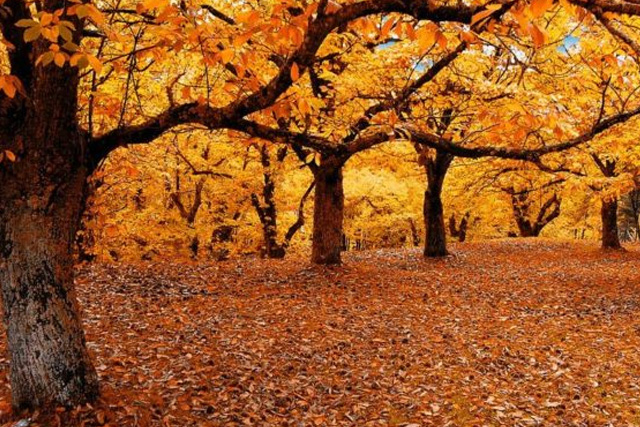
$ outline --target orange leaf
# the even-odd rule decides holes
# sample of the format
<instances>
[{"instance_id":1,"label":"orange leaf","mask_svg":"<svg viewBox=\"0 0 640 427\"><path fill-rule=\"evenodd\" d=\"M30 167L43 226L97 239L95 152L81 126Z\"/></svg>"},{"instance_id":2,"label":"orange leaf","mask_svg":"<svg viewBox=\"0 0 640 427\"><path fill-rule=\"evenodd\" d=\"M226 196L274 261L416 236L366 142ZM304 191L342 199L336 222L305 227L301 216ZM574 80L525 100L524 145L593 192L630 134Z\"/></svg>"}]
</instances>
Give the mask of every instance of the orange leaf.
<instances>
[{"instance_id":1,"label":"orange leaf","mask_svg":"<svg viewBox=\"0 0 640 427\"><path fill-rule=\"evenodd\" d=\"M534 44L535 47L538 48L542 47L546 42L547 37L545 33L538 27L534 24L530 24L530 34L533 40Z\"/></svg>"},{"instance_id":2,"label":"orange leaf","mask_svg":"<svg viewBox=\"0 0 640 427\"><path fill-rule=\"evenodd\" d=\"M553 5L553 0L531 0L530 7L531 12L533 17L536 18L541 16Z\"/></svg>"},{"instance_id":3,"label":"orange leaf","mask_svg":"<svg viewBox=\"0 0 640 427\"><path fill-rule=\"evenodd\" d=\"M226 65L227 64L233 59L234 55L234 51L231 49L226 49L219 52L220 59L222 63Z\"/></svg>"},{"instance_id":4,"label":"orange leaf","mask_svg":"<svg viewBox=\"0 0 640 427\"><path fill-rule=\"evenodd\" d=\"M293 82L297 81L300 77L300 71L298 66L297 63L294 62L291 68L290 74Z\"/></svg>"}]
</instances>

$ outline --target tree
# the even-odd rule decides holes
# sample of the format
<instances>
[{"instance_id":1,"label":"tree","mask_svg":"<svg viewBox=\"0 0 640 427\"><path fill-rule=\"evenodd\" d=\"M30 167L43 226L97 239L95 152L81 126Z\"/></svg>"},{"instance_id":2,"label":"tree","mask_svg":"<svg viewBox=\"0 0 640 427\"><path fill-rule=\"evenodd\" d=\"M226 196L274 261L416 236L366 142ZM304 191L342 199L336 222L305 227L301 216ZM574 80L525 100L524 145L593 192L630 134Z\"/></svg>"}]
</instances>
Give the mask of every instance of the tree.
<instances>
[{"instance_id":1,"label":"tree","mask_svg":"<svg viewBox=\"0 0 640 427\"><path fill-rule=\"evenodd\" d=\"M73 288L73 244L85 206L88 180L117 149L153 142L170 129L189 124L211 130L234 129L295 146L300 153L311 150L316 162L316 225L313 260L325 263L339 263L343 204L342 166L352 155L391 139L391 129L376 132L380 119L394 121L411 96L478 38L472 33L495 28L508 31L513 27L496 25L494 20L509 11L517 19L520 33L533 37L535 45L544 45L545 33L533 22L555 5L550 1L523 6L514 1L434 4L409 0L362 0L337 4L326 0L308 3L254 2L211 2L152 0L139 4L124 0L114 7L102 2L88 2L0 0L0 30L8 64L0 76L0 139L3 143L0 167L0 275L10 354L13 403L17 409L59 404L69 406L93 400L98 394L97 378L86 349ZM300 94L300 82L325 80L314 69L332 61L318 53L329 38L340 45L345 35L365 40L373 33L390 31L395 24L398 34L425 46L440 46L441 59L397 95L373 101L364 108L354 109L355 123L348 131L331 136L317 126L318 137L307 131L306 121L318 109ZM411 133L420 143L458 155L477 156L487 154L532 161L553 152L573 147L637 113L624 107L619 114L598 121L594 128L565 143L544 148L514 150L502 146L462 147L450 140ZM609 20L611 13L638 14L640 7L632 2L585 1L575 0L562 3L575 14L600 13ZM453 50L446 49L447 37L437 24L443 22L469 24L459 34L461 41ZM294 108L302 114L294 130L278 128L278 118L287 117ZM384 14L380 26L367 17Z\"/></svg>"},{"instance_id":2,"label":"tree","mask_svg":"<svg viewBox=\"0 0 640 427\"><path fill-rule=\"evenodd\" d=\"M225 128L231 122L272 105L292 84L292 75L306 72L326 37L336 29L359 17L386 12L408 13L420 19L469 21L479 8L419 5L393 1L361 1L335 10L324 0L299 11L277 10L288 16L294 12L296 29L288 33L298 41L268 83L256 85L249 95L241 95L222 106L213 107L209 101L175 104L170 96L170 106L149 119L133 124L120 120L116 128L95 137L91 102L88 117L88 130L82 127L77 114L80 98L80 79L86 75L76 67L90 65L93 90L103 65L96 55L104 52L102 41L93 53L85 49L95 35L100 41L117 36L108 27L118 21L108 21L94 4L69 4L61 0L47 0L32 6L20 0L6 0L1 3L0 30L9 49L10 75L1 75L3 92L0 96L0 141L10 141L2 155L8 159L0 168L3 190L0 194L0 239L2 266L0 273L11 363L10 373L14 406L18 408L43 406L49 404L73 405L94 399L98 393L97 378L86 349L78 310L73 290L73 243L84 207L87 178L112 151L127 144L150 143L168 129L186 123L197 123L212 129ZM183 4L177 7L167 1L145 3L137 10L116 9L109 13L138 17L138 21L123 20L127 26L141 25L134 34L133 54L126 54L130 67L126 80L127 95L138 66L137 61L145 25L164 27L153 35L170 48L183 46L193 39L200 52L204 50L197 34L213 21L204 15L208 12L228 24L237 21L213 8ZM213 43L207 62L228 69L233 50ZM164 34L182 34L186 37L167 39ZM240 84L255 77L250 71ZM245 33L236 38L247 41Z\"/></svg>"},{"instance_id":3,"label":"tree","mask_svg":"<svg viewBox=\"0 0 640 427\"><path fill-rule=\"evenodd\" d=\"M516 189L513 183L503 186L502 190L510 196L514 218L519 232L520 237L538 237L543 229L551 222L560 215L561 199L557 190L553 189L549 194L548 189L551 187L555 187L565 180L559 179L547 182L538 186L531 182L531 186L521 187ZM537 201L539 206L536 214L534 211L534 205ZM537 191L541 195L536 199L534 198Z\"/></svg>"},{"instance_id":4,"label":"tree","mask_svg":"<svg viewBox=\"0 0 640 427\"><path fill-rule=\"evenodd\" d=\"M455 214L452 214L449 219L449 230L451 236L458 239L458 241L462 243L466 241L469 221L470 217L470 212L466 212L462 217L458 226L456 219Z\"/></svg>"},{"instance_id":5,"label":"tree","mask_svg":"<svg viewBox=\"0 0 640 427\"><path fill-rule=\"evenodd\" d=\"M437 46L443 51L426 70L414 79L412 70L397 83L403 84L399 94L390 93L361 96L370 103L363 111L357 110L356 117L348 128L341 132L330 132L330 137L322 136L322 130L334 124L341 104L335 101L334 96L330 95L330 88L336 83L322 79L320 74L311 67L309 84L315 97L323 100L324 107L312 109L312 103L305 98L299 98L298 105L299 117L280 118L277 128L257 122L245 120L235 123L235 129L272 142L282 142L293 146L299 157L306 160L314 176L315 185L314 210L314 226L312 246L312 262L320 264L336 264L341 262L341 251L343 235L344 203L343 168L347 161L355 155L390 140L389 132L368 132L383 119L398 120L398 113L407 109L411 98L424 86L431 82L472 44L471 40L462 40L452 50L446 50L444 36L437 26L427 24L416 33L412 27L390 20L378 30L384 40L368 44L368 48L384 44L387 35L393 30L400 33L407 31L411 34L410 39L417 40L420 50L429 52ZM509 10L513 3L508 3L488 11L482 20L473 22L472 30L482 31L493 18L499 18ZM307 130L301 132L291 128L310 128L311 112L319 113L315 135ZM327 62L331 65L339 61L340 56L328 55L320 63ZM344 77L344 66L337 73ZM359 102L360 96L351 97ZM441 229L444 233L444 222Z\"/></svg>"},{"instance_id":6,"label":"tree","mask_svg":"<svg viewBox=\"0 0 640 427\"><path fill-rule=\"evenodd\" d=\"M622 198L619 210L619 214L622 220L622 230L624 231L624 235L627 240L640 240L640 192L638 189L634 189L627 194Z\"/></svg>"},{"instance_id":7,"label":"tree","mask_svg":"<svg viewBox=\"0 0 640 427\"><path fill-rule=\"evenodd\" d=\"M263 235L263 255L269 258L284 258L291 241L297 232L304 226L305 222L304 210L306 201L315 185L315 181L311 184L300 199L296 221L289 227L282 241L278 242L278 211L275 196L276 185L272 168L272 159L269 151L269 147L265 142L257 146L260 154L260 161L263 171L262 202L256 193L252 193L251 198L252 203L258 215L262 227ZM278 163L283 163L287 154L287 147L283 146L278 150L276 158Z\"/></svg>"}]
</instances>

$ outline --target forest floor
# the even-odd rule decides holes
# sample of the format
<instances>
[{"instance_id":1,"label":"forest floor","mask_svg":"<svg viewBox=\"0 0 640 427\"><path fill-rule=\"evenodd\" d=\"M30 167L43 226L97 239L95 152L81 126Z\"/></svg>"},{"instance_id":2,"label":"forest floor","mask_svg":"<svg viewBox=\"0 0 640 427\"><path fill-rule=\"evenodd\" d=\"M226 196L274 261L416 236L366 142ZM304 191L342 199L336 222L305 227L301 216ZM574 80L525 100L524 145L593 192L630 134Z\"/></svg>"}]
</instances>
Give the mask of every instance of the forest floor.
<instances>
[{"instance_id":1,"label":"forest floor","mask_svg":"<svg viewBox=\"0 0 640 427\"><path fill-rule=\"evenodd\" d=\"M423 260L419 250L388 250L345 254L345 266L330 268L310 266L305 259L295 256L285 261L243 260L204 265L94 265L80 267L77 287L84 314L88 342L101 378L103 396L95 408L79 408L74 414L64 413L30 425L45 425L60 417L62 425L71 425L70 416L91 425L130 426L426 426L517 425L624 426L640 424L640 249L604 253L593 244L514 239L453 245L453 255L443 260ZM7 415L9 391L4 337L0 344L0 425L19 418Z\"/></svg>"}]
</instances>

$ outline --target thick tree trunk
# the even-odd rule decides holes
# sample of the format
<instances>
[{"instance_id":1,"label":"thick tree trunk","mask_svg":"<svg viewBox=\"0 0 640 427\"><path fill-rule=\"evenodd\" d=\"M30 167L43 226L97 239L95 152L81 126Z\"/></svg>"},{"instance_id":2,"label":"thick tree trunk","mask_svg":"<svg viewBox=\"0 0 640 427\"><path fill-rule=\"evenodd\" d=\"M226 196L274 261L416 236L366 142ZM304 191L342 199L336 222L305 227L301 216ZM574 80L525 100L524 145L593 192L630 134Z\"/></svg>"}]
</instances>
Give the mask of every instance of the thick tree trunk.
<instances>
[{"instance_id":1,"label":"thick tree trunk","mask_svg":"<svg viewBox=\"0 0 640 427\"><path fill-rule=\"evenodd\" d=\"M443 208L441 197L442 188L442 184L435 183L435 185L430 184L428 189L425 192L423 210L426 230L424 255L428 257L439 257L448 255L446 240L446 233Z\"/></svg>"},{"instance_id":2,"label":"thick tree trunk","mask_svg":"<svg viewBox=\"0 0 640 427\"><path fill-rule=\"evenodd\" d=\"M618 233L617 214L618 203L617 199L607 201L603 200L601 210L602 232L602 247L606 249L621 249Z\"/></svg>"},{"instance_id":3,"label":"thick tree trunk","mask_svg":"<svg viewBox=\"0 0 640 427\"><path fill-rule=\"evenodd\" d=\"M73 285L73 257L75 237L84 205L87 179L89 171L85 140L77 125L76 110L77 71L70 68L37 67L23 116L16 120L16 128L3 138L20 158L14 163L0 165L0 280L10 362L10 378L14 408L32 408L54 405L71 406L93 400L98 396L98 379L87 352Z\"/></svg>"},{"instance_id":4,"label":"thick tree trunk","mask_svg":"<svg viewBox=\"0 0 640 427\"><path fill-rule=\"evenodd\" d=\"M424 255L427 257L442 257L448 255L447 246L447 241L443 207L441 196L445 178L448 170L453 160L453 156L447 153L440 151L436 151L434 158L427 156L427 153L421 153L424 157L424 167L427 174L427 189L424 196L423 209L425 228L425 242Z\"/></svg>"},{"instance_id":5,"label":"thick tree trunk","mask_svg":"<svg viewBox=\"0 0 640 427\"><path fill-rule=\"evenodd\" d=\"M517 193L509 189L512 203L512 209L515 221L519 232L519 236L524 238L533 237L537 237L536 229L529 218L531 207L531 203L528 197L528 193L524 192Z\"/></svg>"},{"instance_id":6,"label":"thick tree trunk","mask_svg":"<svg viewBox=\"0 0 640 427\"><path fill-rule=\"evenodd\" d=\"M343 175L342 170L343 162L335 161L324 162L314 171L316 184L315 191L313 232L312 255L312 262L318 264L339 264L341 260L341 251L343 230L344 202Z\"/></svg>"},{"instance_id":7,"label":"thick tree trunk","mask_svg":"<svg viewBox=\"0 0 640 427\"><path fill-rule=\"evenodd\" d=\"M537 230L532 226L530 221L526 218L520 217L515 219L519 230L519 236L524 238L533 237L538 237Z\"/></svg>"},{"instance_id":8,"label":"thick tree trunk","mask_svg":"<svg viewBox=\"0 0 640 427\"><path fill-rule=\"evenodd\" d=\"M0 215L0 279L10 358L10 376L14 406L18 408L35 408L51 404L72 405L92 400L98 395L97 377L87 352L73 286L73 259L74 239L81 213L86 173L78 170L70 176L31 164L26 159L16 165L22 179L4 183L4 190L12 188L1 197L2 211Z\"/></svg>"}]
</instances>

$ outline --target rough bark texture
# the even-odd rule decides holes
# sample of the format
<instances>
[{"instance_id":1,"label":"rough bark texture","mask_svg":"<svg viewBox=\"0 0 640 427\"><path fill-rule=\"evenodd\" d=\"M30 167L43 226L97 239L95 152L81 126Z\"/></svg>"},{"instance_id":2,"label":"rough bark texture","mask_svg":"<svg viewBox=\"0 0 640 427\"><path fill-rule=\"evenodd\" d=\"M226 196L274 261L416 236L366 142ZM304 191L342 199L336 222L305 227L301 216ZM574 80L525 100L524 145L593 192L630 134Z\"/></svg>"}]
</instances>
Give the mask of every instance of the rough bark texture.
<instances>
[{"instance_id":1,"label":"rough bark texture","mask_svg":"<svg viewBox=\"0 0 640 427\"><path fill-rule=\"evenodd\" d=\"M13 404L17 408L32 408L56 404L70 406L95 399L98 394L97 376L87 352L73 286L73 260L74 242L84 204L89 167L85 155L86 141L76 122L76 94L68 86L77 87L77 77L74 70L47 68L38 68L33 71L36 76L30 89L30 98L25 104L24 116L17 117L17 125L8 136L12 148L20 157L16 163L0 165L0 176L3 186L0 196L0 280L9 354Z\"/></svg>"},{"instance_id":2,"label":"rough bark texture","mask_svg":"<svg viewBox=\"0 0 640 427\"><path fill-rule=\"evenodd\" d=\"M423 210L425 222L425 227L426 233L425 237L426 241L424 251L424 255L428 257L437 257L446 256L448 253L447 249L446 236L443 207L441 199L441 188L435 188L431 187L425 191Z\"/></svg>"},{"instance_id":3,"label":"rough bark texture","mask_svg":"<svg viewBox=\"0 0 640 427\"><path fill-rule=\"evenodd\" d=\"M602 248L607 249L621 249L622 247L619 239L618 228L618 200L614 198L610 200L602 200L601 210L602 244ZM610 159L602 159L596 153L591 153L591 156L597 166L605 177L610 178L618 176L616 160Z\"/></svg>"},{"instance_id":4,"label":"rough bark texture","mask_svg":"<svg viewBox=\"0 0 640 427\"><path fill-rule=\"evenodd\" d=\"M601 209L602 231L602 247L606 249L621 249L621 245L619 240L617 218L618 202L616 198L612 200L603 200Z\"/></svg>"},{"instance_id":5,"label":"rough bark texture","mask_svg":"<svg viewBox=\"0 0 640 427\"><path fill-rule=\"evenodd\" d=\"M423 210L425 225L425 242L424 255L427 257L440 257L448 255L443 207L441 196L445 177L449 167L453 159L451 155L437 150L435 157L425 157L424 162L424 167L427 174L427 189L424 196Z\"/></svg>"},{"instance_id":6,"label":"rough bark texture","mask_svg":"<svg viewBox=\"0 0 640 427\"><path fill-rule=\"evenodd\" d=\"M323 164L314 170L315 180L314 221L313 228L312 262L319 264L339 264L341 260L341 253L343 229L344 207L344 198L342 162L333 158L323 160Z\"/></svg>"},{"instance_id":7,"label":"rough bark texture","mask_svg":"<svg viewBox=\"0 0 640 427\"><path fill-rule=\"evenodd\" d=\"M257 213L262 226L263 236L263 255L268 258L277 259L284 258L286 251L283 245L278 242L278 228L277 209L275 197L275 183L272 176L271 165L271 160L267 145L263 144L260 149L261 161L263 169L263 178L262 195L263 203L261 203L257 194L252 194L251 201Z\"/></svg>"}]
</instances>

